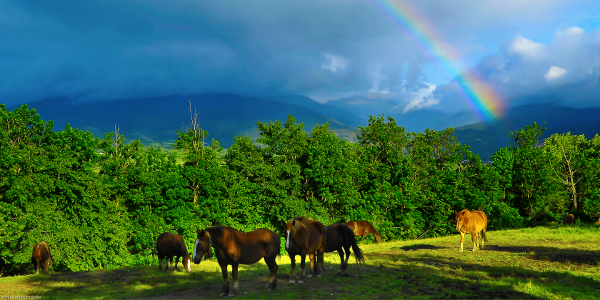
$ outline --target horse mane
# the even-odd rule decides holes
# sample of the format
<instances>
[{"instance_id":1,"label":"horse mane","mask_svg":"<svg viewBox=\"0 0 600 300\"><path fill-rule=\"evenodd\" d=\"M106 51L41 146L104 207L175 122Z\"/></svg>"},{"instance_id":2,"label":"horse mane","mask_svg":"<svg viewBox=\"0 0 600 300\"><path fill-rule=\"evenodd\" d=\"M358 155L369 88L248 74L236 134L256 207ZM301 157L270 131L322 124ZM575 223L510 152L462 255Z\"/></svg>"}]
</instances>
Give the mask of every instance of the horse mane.
<instances>
[{"instance_id":1,"label":"horse mane","mask_svg":"<svg viewBox=\"0 0 600 300\"><path fill-rule=\"evenodd\" d=\"M379 233L372 224L367 222L367 224L369 224L371 233L375 236L377 243L380 243L381 241L381 235Z\"/></svg>"}]
</instances>

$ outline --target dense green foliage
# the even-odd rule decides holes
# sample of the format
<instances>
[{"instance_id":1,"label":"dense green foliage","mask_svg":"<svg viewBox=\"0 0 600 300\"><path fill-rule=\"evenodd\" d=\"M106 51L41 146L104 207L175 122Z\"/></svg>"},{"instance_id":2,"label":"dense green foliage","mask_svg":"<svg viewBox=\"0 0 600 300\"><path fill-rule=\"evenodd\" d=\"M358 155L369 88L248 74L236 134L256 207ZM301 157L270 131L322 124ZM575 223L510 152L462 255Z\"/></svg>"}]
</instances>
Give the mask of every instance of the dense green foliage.
<instances>
[{"instance_id":1,"label":"dense green foliage","mask_svg":"<svg viewBox=\"0 0 600 300\"><path fill-rule=\"evenodd\" d=\"M588 140L583 136L556 134L543 141L539 141L544 129L534 124L511 134L515 146L497 150L490 163L484 163L464 145L457 142L452 128L439 131L407 132L391 118L371 117L367 126L359 127L357 144L337 137L326 124L314 127L308 134L291 116L284 122L257 123L260 138L254 143L247 137L236 137L233 145L225 152L216 140L206 147L207 133L193 120L190 129L178 133L175 148L185 152L182 164L178 162L176 153L156 148L146 148L138 141L127 143L117 130L101 139L68 125L61 131L54 130L52 121L46 122L25 105L10 111L0 104L0 274L30 273L31 246L42 239L51 244L54 260L53 270L78 271L152 262L157 235L166 231L181 233L191 247L197 228L220 224L247 231L264 226L280 233L281 221L304 214L327 224L337 221L367 219L377 228L385 239L414 239L452 234L454 212L466 208L486 211L490 221L489 229L513 228L560 220L565 213L573 213L584 222L600 218L600 136Z\"/></svg>"}]
</instances>

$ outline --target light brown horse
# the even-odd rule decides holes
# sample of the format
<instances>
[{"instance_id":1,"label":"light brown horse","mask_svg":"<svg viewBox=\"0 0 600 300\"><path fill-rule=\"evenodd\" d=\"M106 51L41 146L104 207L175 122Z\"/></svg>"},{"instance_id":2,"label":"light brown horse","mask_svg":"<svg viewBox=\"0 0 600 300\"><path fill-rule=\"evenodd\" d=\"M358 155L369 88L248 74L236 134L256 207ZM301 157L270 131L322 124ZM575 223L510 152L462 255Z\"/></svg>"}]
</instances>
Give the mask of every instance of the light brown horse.
<instances>
[{"instance_id":1,"label":"light brown horse","mask_svg":"<svg viewBox=\"0 0 600 300\"><path fill-rule=\"evenodd\" d=\"M563 224L565 225L569 224L573 224L575 221L575 216L572 214L568 214L563 217Z\"/></svg>"},{"instance_id":2,"label":"light brown horse","mask_svg":"<svg viewBox=\"0 0 600 300\"><path fill-rule=\"evenodd\" d=\"M165 266L166 271L169 271L169 268L173 261L173 257L176 257L175 261L175 265L173 271L177 269L177 265L180 257L182 258L182 264L184 265L184 269L188 272L192 271L191 270L191 260L190 255L187 250L183 237L180 235L169 232L166 232L159 235L156 245L158 253L159 266L159 270L162 270L161 262L164 258L165 262Z\"/></svg>"},{"instance_id":3,"label":"light brown horse","mask_svg":"<svg viewBox=\"0 0 600 300\"><path fill-rule=\"evenodd\" d=\"M362 238L360 242L362 244L366 236L370 233L375 237L377 243L381 243L381 236L375 229L372 224L371 224L365 220L360 220L362 221L351 221L347 222L344 224L353 230L355 236L362 236Z\"/></svg>"},{"instance_id":4,"label":"light brown horse","mask_svg":"<svg viewBox=\"0 0 600 300\"><path fill-rule=\"evenodd\" d=\"M32 259L32 264L36 269L36 273L39 273L40 264L44 273L48 273L49 266L51 263L51 254L49 246L46 242L43 241L38 243L33 246Z\"/></svg>"},{"instance_id":5,"label":"light brown horse","mask_svg":"<svg viewBox=\"0 0 600 300\"><path fill-rule=\"evenodd\" d=\"M306 255L309 254L310 264L310 270L315 270L311 273L319 277L324 270L323 265L324 254L326 243L326 227L320 222L304 217L297 217L292 220L287 222L283 221L286 242L285 247L291 260L291 276L290 283L296 283L295 264L295 255L301 255L301 276L297 283L304 283L305 277L305 263ZM315 264L315 254L316 253L317 261Z\"/></svg>"},{"instance_id":6,"label":"light brown horse","mask_svg":"<svg viewBox=\"0 0 600 300\"><path fill-rule=\"evenodd\" d=\"M202 257L212 258L211 246L213 248L222 271L224 283L221 296L236 296L238 288L238 270L239 264L244 264L249 265L257 262L263 257L271 273L268 279L267 289L271 290L275 288L277 284L277 279L276 275L278 268L276 261L276 257L280 255L280 236L269 229L262 228L246 233L241 232L231 227L218 226L208 228L204 230L198 230L193 253L193 259L195 264L200 264ZM227 266L232 264L232 272L233 284L229 285Z\"/></svg>"},{"instance_id":7,"label":"light brown horse","mask_svg":"<svg viewBox=\"0 0 600 300\"><path fill-rule=\"evenodd\" d=\"M364 263L365 259L362 251L358 246L353 231L346 225L336 222L326 227L326 239L325 252L332 252L337 250L340 256L341 264L340 268L337 273L343 276L346 276L346 271L348 267L348 261L351 253L350 248L354 251L357 265L360 263ZM344 260L344 250L346 255Z\"/></svg>"},{"instance_id":8,"label":"light brown horse","mask_svg":"<svg viewBox=\"0 0 600 300\"><path fill-rule=\"evenodd\" d=\"M484 248L485 240L487 242L486 233L488 222L486 214L484 212L475 210L471 211L465 209L460 212L455 212L456 216L456 223L457 221L456 229L461 235L461 241L460 252L464 251L463 250L464 236L466 233L470 233L472 237L473 245L473 251ZM482 234L481 247L479 244L479 232L483 233Z\"/></svg>"}]
</instances>

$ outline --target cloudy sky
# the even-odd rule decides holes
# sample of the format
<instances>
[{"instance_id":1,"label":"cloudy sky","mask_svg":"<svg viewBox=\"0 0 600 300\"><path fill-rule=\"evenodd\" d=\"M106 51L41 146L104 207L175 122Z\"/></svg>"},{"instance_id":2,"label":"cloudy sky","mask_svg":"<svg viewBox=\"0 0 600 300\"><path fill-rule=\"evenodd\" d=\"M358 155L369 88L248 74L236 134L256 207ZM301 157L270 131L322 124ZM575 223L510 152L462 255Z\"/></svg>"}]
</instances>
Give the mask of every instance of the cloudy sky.
<instances>
[{"instance_id":1,"label":"cloudy sky","mask_svg":"<svg viewBox=\"0 0 600 300\"><path fill-rule=\"evenodd\" d=\"M284 94L302 94L322 102L378 92L395 102L394 109L403 112L426 109L454 112L469 108L455 80L462 72L471 72L491 86L506 107L551 98L576 107L600 106L600 1L584 0L401 0L287 0L152 1L108 0L66 1L0 0L0 102L10 105L58 96L65 96L88 101L211 92L228 92L254 96Z\"/></svg>"}]
</instances>

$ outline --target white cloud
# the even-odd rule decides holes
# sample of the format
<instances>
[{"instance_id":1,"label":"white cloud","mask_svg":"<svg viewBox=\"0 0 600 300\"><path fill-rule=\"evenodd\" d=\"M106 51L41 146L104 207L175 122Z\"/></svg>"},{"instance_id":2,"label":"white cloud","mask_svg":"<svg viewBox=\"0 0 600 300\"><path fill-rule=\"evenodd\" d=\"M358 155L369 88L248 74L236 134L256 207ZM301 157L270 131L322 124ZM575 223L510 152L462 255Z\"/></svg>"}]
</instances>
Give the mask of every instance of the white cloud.
<instances>
[{"instance_id":1,"label":"white cloud","mask_svg":"<svg viewBox=\"0 0 600 300\"><path fill-rule=\"evenodd\" d=\"M552 81L560 78L565 75L568 71L562 68L556 66L552 66L544 75L547 81Z\"/></svg>"},{"instance_id":2,"label":"white cloud","mask_svg":"<svg viewBox=\"0 0 600 300\"><path fill-rule=\"evenodd\" d=\"M518 54L531 57L537 56L541 51L543 45L530 40L524 37L519 36L510 43L507 48L509 54L517 53Z\"/></svg>"},{"instance_id":3,"label":"white cloud","mask_svg":"<svg viewBox=\"0 0 600 300\"><path fill-rule=\"evenodd\" d=\"M347 65L347 62L343 57L329 53L323 53L323 54L327 60L327 63L324 63L321 67L322 69L326 69L332 71L332 72L336 72L340 70L346 69Z\"/></svg>"},{"instance_id":4,"label":"white cloud","mask_svg":"<svg viewBox=\"0 0 600 300\"><path fill-rule=\"evenodd\" d=\"M419 89L414 95L408 104L404 107L403 112L406 113L412 110L418 110L422 109L438 104L439 100L433 97L433 93L437 87L434 84L424 83L428 85L426 88Z\"/></svg>"},{"instance_id":5,"label":"white cloud","mask_svg":"<svg viewBox=\"0 0 600 300\"><path fill-rule=\"evenodd\" d=\"M578 36L584 33L585 31L581 28L575 26L565 30L559 31L556 34L557 37L573 37Z\"/></svg>"}]
</instances>

